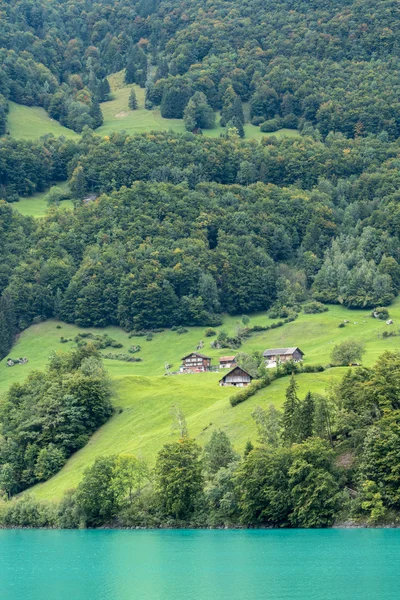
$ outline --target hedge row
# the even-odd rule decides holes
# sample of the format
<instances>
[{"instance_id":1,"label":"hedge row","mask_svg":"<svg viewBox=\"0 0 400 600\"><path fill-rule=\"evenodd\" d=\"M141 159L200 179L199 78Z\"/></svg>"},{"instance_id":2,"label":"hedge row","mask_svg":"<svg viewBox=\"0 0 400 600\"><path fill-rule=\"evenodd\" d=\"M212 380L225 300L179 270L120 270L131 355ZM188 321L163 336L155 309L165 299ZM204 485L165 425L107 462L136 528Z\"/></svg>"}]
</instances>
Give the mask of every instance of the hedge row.
<instances>
[{"instance_id":1,"label":"hedge row","mask_svg":"<svg viewBox=\"0 0 400 600\"><path fill-rule=\"evenodd\" d=\"M259 390L269 386L274 380L284 377L290 376L294 373L312 373L325 371L325 367L321 365L304 365L291 361L282 364L270 373L268 373L261 379L253 381L250 385L230 397L229 401L232 407L233 407L245 401L252 396L256 394Z\"/></svg>"}]
</instances>

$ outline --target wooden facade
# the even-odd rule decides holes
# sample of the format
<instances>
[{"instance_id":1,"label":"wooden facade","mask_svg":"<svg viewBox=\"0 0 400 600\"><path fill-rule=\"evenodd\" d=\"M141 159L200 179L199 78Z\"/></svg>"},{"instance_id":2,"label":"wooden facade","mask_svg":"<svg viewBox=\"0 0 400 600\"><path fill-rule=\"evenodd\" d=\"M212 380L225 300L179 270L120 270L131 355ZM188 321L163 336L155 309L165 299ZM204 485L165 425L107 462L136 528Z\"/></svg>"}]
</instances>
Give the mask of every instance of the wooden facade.
<instances>
[{"instance_id":1,"label":"wooden facade","mask_svg":"<svg viewBox=\"0 0 400 600\"><path fill-rule=\"evenodd\" d=\"M223 356L225 357L220 357L219 362L219 367L222 368L228 368L230 369L237 365L236 364L235 356Z\"/></svg>"},{"instance_id":2,"label":"wooden facade","mask_svg":"<svg viewBox=\"0 0 400 600\"><path fill-rule=\"evenodd\" d=\"M184 373L192 372L193 373L209 371L211 366L211 358L197 352L194 352L182 358L182 365L180 371Z\"/></svg>"},{"instance_id":3,"label":"wooden facade","mask_svg":"<svg viewBox=\"0 0 400 600\"><path fill-rule=\"evenodd\" d=\"M219 383L221 387L222 386L245 387L249 385L253 379L253 377L243 369L240 367L236 366L221 379Z\"/></svg>"},{"instance_id":4,"label":"wooden facade","mask_svg":"<svg viewBox=\"0 0 400 600\"><path fill-rule=\"evenodd\" d=\"M282 348L268 349L264 351L263 355L265 359L267 366L275 366L279 363L287 362L291 360L295 362L299 362L303 360L304 354L298 347L293 347L289 348Z\"/></svg>"}]
</instances>

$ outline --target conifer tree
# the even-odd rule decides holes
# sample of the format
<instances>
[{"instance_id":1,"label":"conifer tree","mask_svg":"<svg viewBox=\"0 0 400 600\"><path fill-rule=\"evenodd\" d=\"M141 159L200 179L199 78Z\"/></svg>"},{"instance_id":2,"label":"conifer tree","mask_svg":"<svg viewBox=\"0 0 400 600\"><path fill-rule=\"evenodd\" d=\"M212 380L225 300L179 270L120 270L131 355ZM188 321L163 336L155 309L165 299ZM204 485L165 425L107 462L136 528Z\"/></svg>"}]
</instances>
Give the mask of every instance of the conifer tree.
<instances>
[{"instance_id":1,"label":"conifer tree","mask_svg":"<svg viewBox=\"0 0 400 600\"><path fill-rule=\"evenodd\" d=\"M197 128L204 129L212 129L215 125L215 114L213 110L208 104L206 96L201 92L196 92L190 99L184 111L184 118L185 126L188 131L192 131Z\"/></svg>"},{"instance_id":2,"label":"conifer tree","mask_svg":"<svg viewBox=\"0 0 400 600\"><path fill-rule=\"evenodd\" d=\"M10 350L13 344L16 333L16 319L12 299L6 292L0 297L0 359L4 358Z\"/></svg>"},{"instance_id":3,"label":"conifer tree","mask_svg":"<svg viewBox=\"0 0 400 600\"><path fill-rule=\"evenodd\" d=\"M100 105L97 99L94 99L90 110L90 115L92 118L92 129L96 129L102 125L104 120Z\"/></svg>"},{"instance_id":4,"label":"conifer tree","mask_svg":"<svg viewBox=\"0 0 400 600\"><path fill-rule=\"evenodd\" d=\"M101 102L105 102L109 100L110 98L111 89L107 77L105 77L105 78L101 80L98 87L97 92L98 101Z\"/></svg>"},{"instance_id":5,"label":"conifer tree","mask_svg":"<svg viewBox=\"0 0 400 600\"><path fill-rule=\"evenodd\" d=\"M315 404L313 395L309 391L301 404L299 410L299 441L303 441L307 439L313 435L313 431L315 411Z\"/></svg>"},{"instance_id":6,"label":"conifer tree","mask_svg":"<svg viewBox=\"0 0 400 600\"><path fill-rule=\"evenodd\" d=\"M292 374L290 383L286 391L286 399L284 405L284 411L282 420L283 428L282 436L286 444L290 445L299 441L299 429L298 425L299 417L299 410L300 402L297 395L298 385L293 374Z\"/></svg>"},{"instance_id":7,"label":"conifer tree","mask_svg":"<svg viewBox=\"0 0 400 600\"><path fill-rule=\"evenodd\" d=\"M132 87L130 94L128 104L130 110L135 110L138 108L138 104L136 94L134 89Z\"/></svg>"},{"instance_id":8,"label":"conifer tree","mask_svg":"<svg viewBox=\"0 0 400 600\"><path fill-rule=\"evenodd\" d=\"M130 84L135 83L136 77L136 69L135 65L131 60L127 65L126 67L124 79L126 84Z\"/></svg>"}]
</instances>

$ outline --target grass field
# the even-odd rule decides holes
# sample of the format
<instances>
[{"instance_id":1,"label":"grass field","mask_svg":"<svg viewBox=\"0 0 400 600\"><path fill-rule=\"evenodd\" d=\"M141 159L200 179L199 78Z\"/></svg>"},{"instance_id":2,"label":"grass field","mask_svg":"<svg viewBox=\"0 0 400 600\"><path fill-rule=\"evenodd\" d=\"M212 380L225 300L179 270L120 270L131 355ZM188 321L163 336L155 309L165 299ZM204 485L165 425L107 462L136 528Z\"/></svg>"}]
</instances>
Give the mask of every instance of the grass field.
<instances>
[{"instance_id":1,"label":"grass field","mask_svg":"<svg viewBox=\"0 0 400 600\"><path fill-rule=\"evenodd\" d=\"M113 132L125 132L131 135L151 131L171 131L183 134L186 130L182 119L162 119L159 109L149 111L144 108L145 90L136 85L123 85L123 71L109 77L110 84L114 99L101 104L104 120L103 125L95 131L97 135L106 136ZM7 127L11 136L17 139L36 139L44 135L51 133L58 137L62 135L68 138L79 138L79 134L61 125L52 119L42 107L29 107L10 102L10 110L8 118ZM259 128L247 122L244 127L247 139L255 139L260 140L266 135L261 132ZM135 90L138 102L138 110L130 111L128 107L129 94L132 86ZM297 130L283 129L270 135L278 137L299 137ZM203 131L205 136L218 137L226 130L218 125L213 129ZM219 115L217 115L217 123L219 120Z\"/></svg>"},{"instance_id":2,"label":"grass field","mask_svg":"<svg viewBox=\"0 0 400 600\"><path fill-rule=\"evenodd\" d=\"M44 192L41 192L28 197L21 197L17 203L13 203L12 206L17 211L26 216L31 216L37 218L43 217L48 209L47 201L45 200L48 190ZM72 201L68 200L61 201L60 207L64 209L72 209L73 205ZM64 191L68 190L68 185L66 181L57 185L58 188Z\"/></svg>"},{"instance_id":3,"label":"grass field","mask_svg":"<svg viewBox=\"0 0 400 600\"><path fill-rule=\"evenodd\" d=\"M155 335L151 342L142 337L129 339L127 332L112 327L105 330L124 345L118 352L126 352L131 344L140 344L142 349L139 355L144 361L140 363L127 363L105 360L105 365L112 379L115 406L122 409L92 437L87 446L73 456L61 472L47 482L34 488L34 493L43 498L59 498L64 490L74 486L78 483L84 469L98 456L112 453L129 452L140 454L153 464L156 453L165 442L172 440L170 406L178 401L186 416L190 434L203 444L208 440L213 430L219 428L226 430L238 451L242 451L247 439L255 440L256 434L251 414L256 405L266 406L271 402L281 406L288 382L286 378L277 381L237 407L231 408L228 399L233 389L218 387L220 375L216 373L189 375L164 376L164 365L167 361L177 368L183 355L195 349L201 338L205 341L204 351L215 359L229 351L209 348L210 338L204 338L204 328L190 328L188 333L181 335L169 330ZM249 352L277 346L299 346L305 353L305 362L327 364L334 344L349 338L362 339L366 343L365 365L372 365L384 350L400 350L400 337L383 338L382 333L389 328L385 323L371 318L370 311L351 311L338 306L329 308L328 312L316 315L301 315L296 321L281 328L252 336L243 345L240 351ZM11 383L21 381L34 369L42 369L52 351L64 351L74 347L74 343L60 344L59 337L73 338L80 328L50 320L34 326L23 332L10 355L16 357L25 356L30 360L27 365L8 368L3 360L0 364L0 393L4 393ZM328 369L319 374L303 374L297 376L302 397L309 390L322 393L333 379L337 381L347 369ZM392 330L398 331L397 325L400 321L400 300L389 309L394 322ZM228 332L233 332L238 323L236 317L225 317L223 328ZM264 313L251 316L250 325L272 323ZM337 328L344 319L351 321L343 328ZM87 327L84 331L98 331Z\"/></svg>"},{"instance_id":4,"label":"grass field","mask_svg":"<svg viewBox=\"0 0 400 600\"><path fill-rule=\"evenodd\" d=\"M183 120L179 119L162 119L159 108L149 111L144 108L145 98L145 90L136 85L123 85L123 71L109 77L110 84L114 99L101 105L105 123L95 131L100 135L107 135L113 131L124 131L130 134L141 133L148 131L166 131L171 130L178 133L186 132ZM261 140L266 134L261 132L259 128L247 122L244 127L247 139L254 139ZM134 88L138 102L138 109L134 111L129 111L128 102L131 88ZM280 137L296 137L300 134L295 130L283 129L269 135ZM218 137L227 130L218 125L213 129L203 131L203 135L210 137ZM219 121L219 115L217 115L217 124Z\"/></svg>"},{"instance_id":5,"label":"grass field","mask_svg":"<svg viewBox=\"0 0 400 600\"><path fill-rule=\"evenodd\" d=\"M57 121L51 119L46 111L40 107L29 107L17 104L13 102L9 102L9 111L7 123L7 129L12 137L19 139L24 139L33 140L50 133L56 136L62 136L69 138L76 139L80 137L77 133L63 126Z\"/></svg>"}]
</instances>

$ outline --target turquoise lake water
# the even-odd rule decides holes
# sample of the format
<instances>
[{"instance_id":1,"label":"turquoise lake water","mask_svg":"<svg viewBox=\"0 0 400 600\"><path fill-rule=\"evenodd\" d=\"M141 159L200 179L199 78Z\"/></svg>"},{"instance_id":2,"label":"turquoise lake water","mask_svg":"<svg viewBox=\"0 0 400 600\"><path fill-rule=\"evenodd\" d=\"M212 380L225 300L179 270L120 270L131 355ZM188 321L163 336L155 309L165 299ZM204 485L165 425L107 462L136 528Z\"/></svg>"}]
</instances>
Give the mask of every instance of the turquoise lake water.
<instances>
[{"instance_id":1,"label":"turquoise lake water","mask_svg":"<svg viewBox=\"0 0 400 600\"><path fill-rule=\"evenodd\" d=\"M335 530L241 531L15 531L0 530L0 600L400 600L400 530Z\"/></svg>"}]
</instances>

